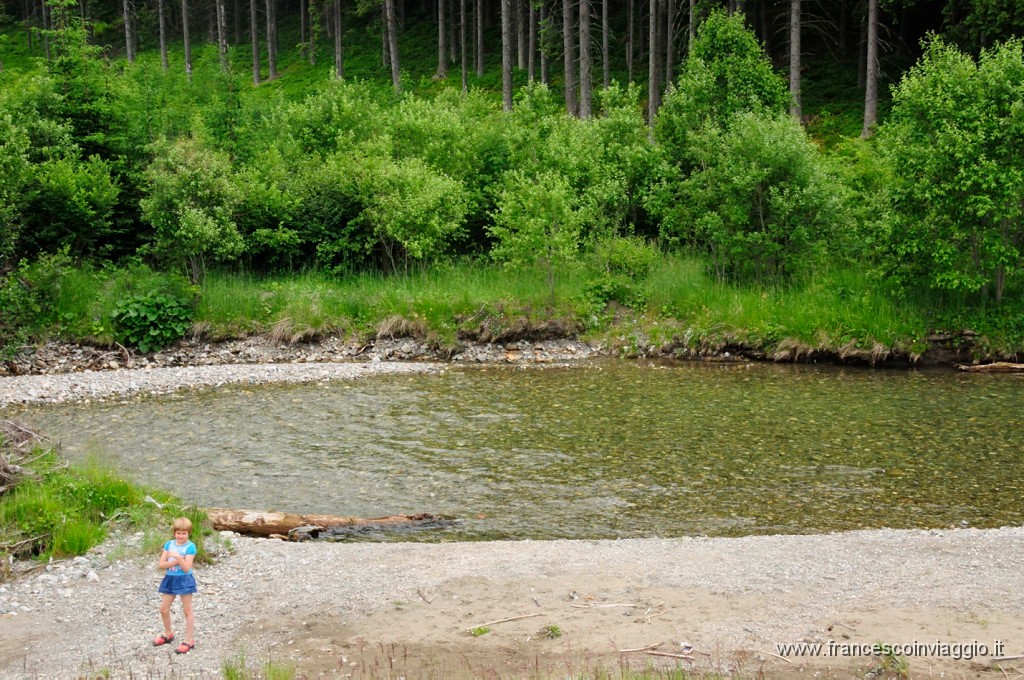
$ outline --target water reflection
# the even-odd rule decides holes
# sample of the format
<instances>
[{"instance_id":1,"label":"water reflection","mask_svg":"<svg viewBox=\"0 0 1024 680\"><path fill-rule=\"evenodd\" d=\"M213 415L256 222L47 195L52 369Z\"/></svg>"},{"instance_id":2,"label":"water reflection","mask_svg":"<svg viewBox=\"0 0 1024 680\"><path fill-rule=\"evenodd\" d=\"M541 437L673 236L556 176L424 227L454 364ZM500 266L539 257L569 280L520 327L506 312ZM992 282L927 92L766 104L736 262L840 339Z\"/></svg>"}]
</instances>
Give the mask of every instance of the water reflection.
<instances>
[{"instance_id":1,"label":"water reflection","mask_svg":"<svg viewBox=\"0 0 1024 680\"><path fill-rule=\"evenodd\" d=\"M19 416L60 438L72 458L94 450L113 459L140 481L167 488L198 504L371 516L400 512L449 514L463 519L460 529L441 538L517 538L712 535L826 531L868 527L989 526L1020 523L1022 515L1024 391L1019 377L966 375L949 372L889 372L789 366L663 366L610 362L585 367L521 369L494 367L450 370L440 375L395 376L303 386L231 387L123 403L22 408Z\"/></svg>"}]
</instances>

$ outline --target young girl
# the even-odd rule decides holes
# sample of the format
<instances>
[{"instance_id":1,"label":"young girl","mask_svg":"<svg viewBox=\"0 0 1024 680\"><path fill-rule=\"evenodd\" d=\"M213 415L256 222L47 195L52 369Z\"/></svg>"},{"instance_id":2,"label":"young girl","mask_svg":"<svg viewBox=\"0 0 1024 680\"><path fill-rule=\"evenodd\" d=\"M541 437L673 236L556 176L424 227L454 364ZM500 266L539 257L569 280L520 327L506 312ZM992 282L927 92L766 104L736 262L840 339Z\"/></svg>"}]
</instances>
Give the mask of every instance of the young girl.
<instances>
[{"instance_id":1,"label":"young girl","mask_svg":"<svg viewBox=\"0 0 1024 680\"><path fill-rule=\"evenodd\" d=\"M157 591L162 594L160 612L165 633L153 639L153 646L161 646L172 642L175 636L171 629L170 609L175 597L180 596L186 623L186 639L175 649L176 653L185 654L195 648L194 631L194 615L192 605L192 595L198 590L192 569L192 565L196 552L196 545L188 539L193 526L189 519L182 517L175 520L172 526L174 538L164 544L159 561L158 567L167 571Z\"/></svg>"}]
</instances>

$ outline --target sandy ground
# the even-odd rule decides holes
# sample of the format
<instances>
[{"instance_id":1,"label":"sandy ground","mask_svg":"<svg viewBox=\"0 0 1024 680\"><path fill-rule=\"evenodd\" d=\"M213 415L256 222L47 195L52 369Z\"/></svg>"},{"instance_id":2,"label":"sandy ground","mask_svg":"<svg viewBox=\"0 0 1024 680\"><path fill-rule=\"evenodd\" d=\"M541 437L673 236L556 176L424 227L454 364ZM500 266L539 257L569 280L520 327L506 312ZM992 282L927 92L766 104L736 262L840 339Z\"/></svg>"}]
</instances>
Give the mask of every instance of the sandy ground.
<instances>
[{"instance_id":1,"label":"sandy ground","mask_svg":"<svg viewBox=\"0 0 1024 680\"><path fill-rule=\"evenodd\" d=\"M147 643L158 631L153 564L139 558L119 560L97 571L97 578L54 584L37 583L38 575L25 577L0 594L0 612L10 611L12 599L30 610L0 615L0 678L121 677L219 677L226 662L260 671L269 659L308 678L609 678L644 670L654 678L680 668L701 677L1024 677L1024 660L992 664L992 656L1024 655L1024 528L996 530L902 531L884 530L813 536L418 544L302 544L235 538L231 555L199 570L197 649L181 657ZM903 656L860 654L852 645L915 643L949 648L918 648ZM777 646L802 643L823 645L815 657ZM955 659L971 650L976 658Z\"/></svg>"}]
</instances>

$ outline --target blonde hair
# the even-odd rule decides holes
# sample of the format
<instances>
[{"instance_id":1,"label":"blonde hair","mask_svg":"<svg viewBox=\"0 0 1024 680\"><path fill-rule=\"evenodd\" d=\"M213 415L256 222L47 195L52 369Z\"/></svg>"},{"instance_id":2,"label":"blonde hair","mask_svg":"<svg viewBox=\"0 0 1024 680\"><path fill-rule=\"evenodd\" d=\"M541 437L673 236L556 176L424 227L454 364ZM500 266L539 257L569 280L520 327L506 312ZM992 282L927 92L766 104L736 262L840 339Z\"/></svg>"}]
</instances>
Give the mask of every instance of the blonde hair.
<instances>
[{"instance_id":1,"label":"blonde hair","mask_svg":"<svg viewBox=\"0 0 1024 680\"><path fill-rule=\"evenodd\" d=\"M172 526L172 531L184 530L191 533L192 529L192 522L188 518L184 517L180 517L175 519Z\"/></svg>"}]
</instances>

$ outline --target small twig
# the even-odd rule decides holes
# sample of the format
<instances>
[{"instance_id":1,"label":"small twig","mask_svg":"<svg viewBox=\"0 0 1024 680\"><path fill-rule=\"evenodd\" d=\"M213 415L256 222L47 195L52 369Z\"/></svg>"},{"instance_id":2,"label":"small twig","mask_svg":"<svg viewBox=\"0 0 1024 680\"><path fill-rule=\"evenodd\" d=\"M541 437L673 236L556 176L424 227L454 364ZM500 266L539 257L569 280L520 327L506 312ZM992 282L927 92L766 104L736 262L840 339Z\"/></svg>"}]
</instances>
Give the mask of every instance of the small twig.
<instances>
[{"instance_id":1,"label":"small twig","mask_svg":"<svg viewBox=\"0 0 1024 680\"><path fill-rule=\"evenodd\" d=\"M433 600L437 597L437 593L432 597L428 599L424 594L421 589L417 589L417 592L422 599L428 604L431 604Z\"/></svg>"},{"instance_id":2,"label":"small twig","mask_svg":"<svg viewBox=\"0 0 1024 680\"><path fill-rule=\"evenodd\" d=\"M649 623L651 619L664 614L671 610L681 606L681 604L677 604L670 607L663 609L662 611L656 612L645 617Z\"/></svg>"},{"instance_id":3,"label":"small twig","mask_svg":"<svg viewBox=\"0 0 1024 680\"><path fill-rule=\"evenodd\" d=\"M502 623L541 616L546 614L543 612L540 613L530 614L506 618L488 622L467 628L468 631L484 627L486 627Z\"/></svg>"},{"instance_id":4,"label":"small twig","mask_svg":"<svg viewBox=\"0 0 1024 680\"><path fill-rule=\"evenodd\" d=\"M659 647L662 643L657 643L640 648L622 649L616 651L621 654L648 651Z\"/></svg>"},{"instance_id":5,"label":"small twig","mask_svg":"<svg viewBox=\"0 0 1024 680\"><path fill-rule=\"evenodd\" d=\"M115 343L122 351L125 357L126 365L130 368L132 364L131 354L130 354L129 350L119 343L115 342Z\"/></svg>"},{"instance_id":6,"label":"small twig","mask_svg":"<svg viewBox=\"0 0 1024 680\"><path fill-rule=\"evenodd\" d=\"M634 608L640 606L634 603L590 603L586 604L572 604L571 606L575 608L602 608L625 607L630 607Z\"/></svg>"},{"instance_id":7,"label":"small twig","mask_svg":"<svg viewBox=\"0 0 1024 680\"><path fill-rule=\"evenodd\" d=\"M1024 659L1024 655L1013 655L1015 656L995 657L990 659L990 663L998 663L1007 661L1011 661Z\"/></svg>"},{"instance_id":8,"label":"small twig","mask_svg":"<svg viewBox=\"0 0 1024 680\"><path fill-rule=\"evenodd\" d=\"M648 656L649 655L676 658L690 660L694 660L694 656L687 654L679 654L663 652L653 651L647 651Z\"/></svg>"},{"instance_id":9,"label":"small twig","mask_svg":"<svg viewBox=\"0 0 1024 680\"><path fill-rule=\"evenodd\" d=\"M1003 673L1004 677L1008 680L1009 676L1005 669L1000 666L998 666L999 670Z\"/></svg>"},{"instance_id":10,"label":"small twig","mask_svg":"<svg viewBox=\"0 0 1024 680\"><path fill-rule=\"evenodd\" d=\"M792 665L792 661L785 657L774 653L768 652L759 652L761 653L781 660Z\"/></svg>"},{"instance_id":11,"label":"small twig","mask_svg":"<svg viewBox=\"0 0 1024 680\"><path fill-rule=\"evenodd\" d=\"M837 621L832 624L835 626L841 626L849 630L854 631L856 630L852 627L843 623Z\"/></svg>"},{"instance_id":12,"label":"small twig","mask_svg":"<svg viewBox=\"0 0 1024 680\"><path fill-rule=\"evenodd\" d=\"M42 539L50 536L50 533L45 533L35 537L31 537L10 545L4 545L3 548L8 551L12 552L16 550L22 546Z\"/></svg>"}]
</instances>

